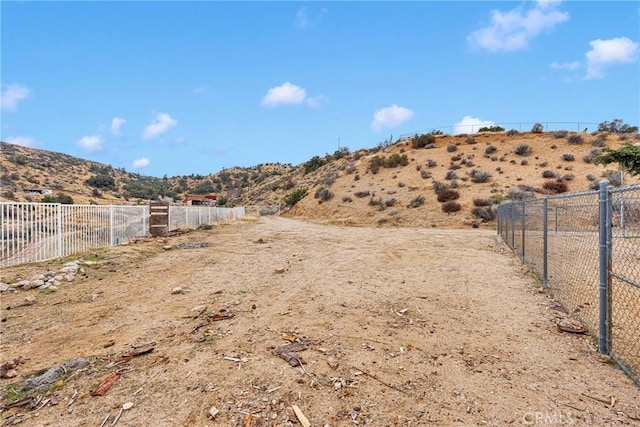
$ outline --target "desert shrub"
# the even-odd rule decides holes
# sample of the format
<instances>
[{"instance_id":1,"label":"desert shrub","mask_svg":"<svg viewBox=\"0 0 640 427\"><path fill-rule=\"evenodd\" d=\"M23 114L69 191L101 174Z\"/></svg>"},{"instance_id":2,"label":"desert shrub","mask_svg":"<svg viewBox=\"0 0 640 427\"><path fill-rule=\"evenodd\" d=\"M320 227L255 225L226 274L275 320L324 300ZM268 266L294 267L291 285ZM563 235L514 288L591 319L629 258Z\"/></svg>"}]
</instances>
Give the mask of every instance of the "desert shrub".
<instances>
[{"instance_id":1,"label":"desert shrub","mask_svg":"<svg viewBox=\"0 0 640 427\"><path fill-rule=\"evenodd\" d=\"M15 195L13 191L11 190L5 190L2 192L2 196L10 200L15 200Z\"/></svg>"},{"instance_id":2,"label":"desert shrub","mask_svg":"<svg viewBox=\"0 0 640 427\"><path fill-rule=\"evenodd\" d=\"M427 159L426 162L427 167L432 168L437 166L437 162L436 161L431 159Z\"/></svg>"},{"instance_id":3,"label":"desert shrub","mask_svg":"<svg viewBox=\"0 0 640 427\"><path fill-rule=\"evenodd\" d=\"M395 198L386 199L384 203L386 207L391 207L395 205L396 204L396 200Z\"/></svg>"},{"instance_id":4,"label":"desert shrub","mask_svg":"<svg viewBox=\"0 0 640 427\"><path fill-rule=\"evenodd\" d=\"M352 164L347 164L345 168L345 173L348 174L353 174L355 171L356 170L354 165Z\"/></svg>"},{"instance_id":5,"label":"desert shrub","mask_svg":"<svg viewBox=\"0 0 640 427\"><path fill-rule=\"evenodd\" d=\"M508 136L514 136L519 134L519 131L515 129L511 129L506 132L507 137Z\"/></svg>"},{"instance_id":6,"label":"desert shrub","mask_svg":"<svg viewBox=\"0 0 640 427\"><path fill-rule=\"evenodd\" d=\"M65 194L59 193L54 196L52 195L48 195L44 196L41 200L41 203L52 203L69 204L73 204L74 202L71 196Z\"/></svg>"},{"instance_id":7,"label":"desert shrub","mask_svg":"<svg viewBox=\"0 0 640 427\"><path fill-rule=\"evenodd\" d=\"M616 187L620 187L622 184L622 173L619 171L605 171L604 176L605 178L609 180L611 186Z\"/></svg>"},{"instance_id":8,"label":"desert shrub","mask_svg":"<svg viewBox=\"0 0 640 427\"><path fill-rule=\"evenodd\" d=\"M349 196L343 196L342 198L342 202L348 203L352 202L352 198Z\"/></svg>"},{"instance_id":9,"label":"desert shrub","mask_svg":"<svg viewBox=\"0 0 640 427\"><path fill-rule=\"evenodd\" d=\"M492 199L474 198L473 201L473 205L477 207L490 206L494 203Z\"/></svg>"},{"instance_id":10,"label":"desert shrub","mask_svg":"<svg viewBox=\"0 0 640 427\"><path fill-rule=\"evenodd\" d=\"M441 191L437 194L437 198L438 202L444 202L458 199L460 196L458 191L456 190L450 189L446 189L442 191Z\"/></svg>"},{"instance_id":11,"label":"desert shrub","mask_svg":"<svg viewBox=\"0 0 640 427\"><path fill-rule=\"evenodd\" d=\"M381 198L376 199L372 197L368 202L369 206L377 206L381 209L379 210L384 210L384 206L382 201Z\"/></svg>"},{"instance_id":12,"label":"desert shrub","mask_svg":"<svg viewBox=\"0 0 640 427\"><path fill-rule=\"evenodd\" d=\"M453 180L458 178L458 177L455 171L451 170L449 170L446 172L445 179L449 180Z\"/></svg>"},{"instance_id":13,"label":"desert shrub","mask_svg":"<svg viewBox=\"0 0 640 427\"><path fill-rule=\"evenodd\" d=\"M282 184L282 188L287 191L295 187L295 185L293 181L289 179L288 179Z\"/></svg>"},{"instance_id":14,"label":"desert shrub","mask_svg":"<svg viewBox=\"0 0 640 427\"><path fill-rule=\"evenodd\" d=\"M531 147L527 144L521 143L523 144L518 144L514 149L514 153L517 155L524 156L528 156L531 152Z\"/></svg>"},{"instance_id":15,"label":"desert shrub","mask_svg":"<svg viewBox=\"0 0 640 427\"><path fill-rule=\"evenodd\" d=\"M447 149L447 152L453 152L457 151L457 146L454 144L449 144L446 149Z\"/></svg>"},{"instance_id":16,"label":"desert shrub","mask_svg":"<svg viewBox=\"0 0 640 427\"><path fill-rule=\"evenodd\" d=\"M525 190L521 188L511 188L513 189L509 189L507 193L506 198L512 200L521 200L530 199L535 197L535 193L531 191Z\"/></svg>"},{"instance_id":17,"label":"desert shrub","mask_svg":"<svg viewBox=\"0 0 640 427\"><path fill-rule=\"evenodd\" d=\"M606 132L615 134L630 133L634 133L638 132L638 126L630 126L620 119L615 119L611 122L605 121L600 123L598 126L598 132Z\"/></svg>"},{"instance_id":18,"label":"desert shrub","mask_svg":"<svg viewBox=\"0 0 640 427\"><path fill-rule=\"evenodd\" d=\"M494 162L498 160L498 157L496 156L492 156L490 157L491 161L495 161Z\"/></svg>"},{"instance_id":19,"label":"desert shrub","mask_svg":"<svg viewBox=\"0 0 640 427\"><path fill-rule=\"evenodd\" d=\"M458 164L454 163L450 163L449 167L447 168L450 170L456 170L461 169L462 166Z\"/></svg>"},{"instance_id":20,"label":"desert shrub","mask_svg":"<svg viewBox=\"0 0 640 427\"><path fill-rule=\"evenodd\" d=\"M596 180L597 179L595 175L591 174L587 174L586 177L587 180L592 182Z\"/></svg>"},{"instance_id":21,"label":"desert shrub","mask_svg":"<svg viewBox=\"0 0 640 427\"><path fill-rule=\"evenodd\" d=\"M575 156L571 153L563 153L561 156L562 159L566 161L573 161L575 160Z\"/></svg>"},{"instance_id":22,"label":"desert shrub","mask_svg":"<svg viewBox=\"0 0 640 427\"><path fill-rule=\"evenodd\" d=\"M340 159L345 157L350 154L349 148L347 147L340 147L339 149L334 152L333 157L335 160Z\"/></svg>"},{"instance_id":23,"label":"desert shrub","mask_svg":"<svg viewBox=\"0 0 640 427\"><path fill-rule=\"evenodd\" d=\"M500 193L497 193L492 196L492 197L494 204L500 204L505 200L505 196L504 195Z\"/></svg>"},{"instance_id":24,"label":"desert shrub","mask_svg":"<svg viewBox=\"0 0 640 427\"><path fill-rule=\"evenodd\" d=\"M555 180L557 181L547 181L543 183L542 188L545 190L549 191L549 192L557 194L566 192L568 189L567 184L563 181L559 181Z\"/></svg>"},{"instance_id":25,"label":"desert shrub","mask_svg":"<svg viewBox=\"0 0 640 427\"><path fill-rule=\"evenodd\" d=\"M527 159L523 159L520 164L523 166L524 166L528 165L528 161Z\"/></svg>"},{"instance_id":26,"label":"desert shrub","mask_svg":"<svg viewBox=\"0 0 640 427\"><path fill-rule=\"evenodd\" d=\"M540 167L545 167L549 164L548 163L547 161L542 161L544 162L541 162L537 165Z\"/></svg>"},{"instance_id":27,"label":"desert shrub","mask_svg":"<svg viewBox=\"0 0 640 427\"><path fill-rule=\"evenodd\" d=\"M422 196L418 196L413 199L410 202L408 206L410 208L416 208L423 205L425 200L426 199Z\"/></svg>"},{"instance_id":28,"label":"desert shrub","mask_svg":"<svg viewBox=\"0 0 640 427\"><path fill-rule=\"evenodd\" d=\"M308 192L307 188L300 188L287 195L284 199L285 204L289 206L293 206L302 199L308 194Z\"/></svg>"},{"instance_id":29,"label":"desert shrub","mask_svg":"<svg viewBox=\"0 0 640 427\"><path fill-rule=\"evenodd\" d=\"M406 186L406 184L402 182L398 182L398 187L402 188Z\"/></svg>"},{"instance_id":30,"label":"desert shrub","mask_svg":"<svg viewBox=\"0 0 640 427\"><path fill-rule=\"evenodd\" d=\"M104 174L98 174L100 175L95 175L86 180L85 183L90 186L96 188L116 189L115 183L115 179L112 176Z\"/></svg>"},{"instance_id":31,"label":"desert shrub","mask_svg":"<svg viewBox=\"0 0 640 427\"><path fill-rule=\"evenodd\" d=\"M487 181L492 175L487 171L485 171L473 170L470 175L471 179L472 182L477 183L483 183Z\"/></svg>"},{"instance_id":32,"label":"desert shrub","mask_svg":"<svg viewBox=\"0 0 640 427\"><path fill-rule=\"evenodd\" d=\"M485 148L485 154L488 155L489 155L496 152L497 151L497 147L493 146L494 145L490 145Z\"/></svg>"},{"instance_id":33,"label":"desert shrub","mask_svg":"<svg viewBox=\"0 0 640 427\"><path fill-rule=\"evenodd\" d=\"M356 181L360 180L360 176L357 172L354 176L354 181Z\"/></svg>"},{"instance_id":34,"label":"desert shrub","mask_svg":"<svg viewBox=\"0 0 640 427\"><path fill-rule=\"evenodd\" d=\"M421 177L424 179L428 179L432 177L432 173L425 170L421 170L420 173Z\"/></svg>"},{"instance_id":35,"label":"desert shrub","mask_svg":"<svg viewBox=\"0 0 640 427\"><path fill-rule=\"evenodd\" d=\"M450 188L450 185L439 181L434 181L433 183L433 187L434 191L436 194L449 188Z\"/></svg>"},{"instance_id":36,"label":"desert shrub","mask_svg":"<svg viewBox=\"0 0 640 427\"><path fill-rule=\"evenodd\" d=\"M368 191L356 191L354 195L359 198L363 198L369 196L370 194L370 192Z\"/></svg>"},{"instance_id":37,"label":"desert shrub","mask_svg":"<svg viewBox=\"0 0 640 427\"><path fill-rule=\"evenodd\" d=\"M305 163L304 164L304 174L307 174L315 171L321 167L325 164L326 164L326 161L318 156L315 156Z\"/></svg>"},{"instance_id":38,"label":"desert shrub","mask_svg":"<svg viewBox=\"0 0 640 427\"><path fill-rule=\"evenodd\" d=\"M584 143L584 140L582 136L577 134L573 134L568 137L568 143L572 145L580 145Z\"/></svg>"},{"instance_id":39,"label":"desert shrub","mask_svg":"<svg viewBox=\"0 0 640 427\"><path fill-rule=\"evenodd\" d=\"M540 123L535 123L532 128L531 131L533 133L542 133L544 129L544 126Z\"/></svg>"},{"instance_id":40,"label":"desert shrub","mask_svg":"<svg viewBox=\"0 0 640 427\"><path fill-rule=\"evenodd\" d=\"M542 177L545 178L553 178L556 176L554 171L550 170L544 170L542 173Z\"/></svg>"},{"instance_id":41,"label":"desert shrub","mask_svg":"<svg viewBox=\"0 0 640 427\"><path fill-rule=\"evenodd\" d=\"M414 149L426 148L427 146L432 144L435 145L435 136L432 134L424 134L422 135L415 135L412 140L411 144Z\"/></svg>"},{"instance_id":42,"label":"desert shrub","mask_svg":"<svg viewBox=\"0 0 640 427\"><path fill-rule=\"evenodd\" d=\"M330 171L325 175L323 180L326 185L332 185L335 181L337 176L337 172L333 171Z\"/></svg>"},{"instance_id":43,"label":"desert shrub","mask_svg":"<svg viewBox=\"0 0 640 427\"><path fill-rule=\"evenodd\" d=\"M321 187L316 190L314 197L315 199L319 199L321 201L327 201L331 199L334 195L330 190L328 187Z\"/></svg>"},{"instance_id":44,"label":"desert shrub","mask_svg":"<svg viewBox=\"0 0 640 427\"><path fill-rule=\"evenodd\" d=\"M382 167L383 166L385 162L385 157L375 156L369 160L368 168L373 174L377 174L381 166Z\"/></svg>"},{"instance_id":45,"label":"desert shrub","mask_svg":"<svg viewBox=\"0 0 640 427\"><path fill-rule=\"evenodd\" d=\"M404 166L408 165L409 161L407 155L405 154L399 155L401 154L393 153L389 158L385 159L384 163L384 167L387 168L392 168L400 166Z\"/></svg>"},{"instance_id":46,"label":"desert shrub","mask_svg":"<svg viewBox=\"0 0 640 427\"><path fill-rule=\"evenodd\" d=\"M470 145L476 144L477 142L474 136L468 136L466 139L466 143Z\"/></svg>"},{"instance_id":47,"label":"desert shrub","mask_svg":"<svg viewBox=\"0 0 640 427\"><path fill-rule=\"evenodd\" d=\"M489 126L481 127L478 131L479 133L488 132L503 132L505 129L503 127L496 125L491 125L493 126Z\"/></svg>"},{"instance_id":48,"label":"desert shrub","mask_svg":"<svg viewBox=\"0 0 640 427\"><path fill-rule=\"evenodd\" d=\"M593 148L589 153L584 156L583 157L583 161L586 163L591 163L592 160L596 157L600 156L602 153L602 151L598 148Z\"/></svg>"},{"instance_id":49,"label":"desert shrub","mask_svg":"<svg viewBox=\"0 0 640 427\"><path fill-rule=\"evenodd\" d=\"M553 137L559 139L566 138L569 132L566 130L556 130L558 131L553 131L552 134Z\"/></svg>"},{"instance_id":50,"label":"desert shrub","mask_svg":"<svg viewBox=\"0 0 640 427\"><path fill-rule=\"evenodd\" d=\"M451 161L459 161L463 158L459 155L455 155L451 157Z\"/></svg>"},{"instance_id":51,"label":"desert shrub","mask_svg":"<svg viewBox=\"0 0 640 427\"><path fill-rule=\"evenodd\" d=\"M591 144L595 147L602 147L606 146L606 139L602 136L598 136L598 137L593 140L592 140Z\"/></svg>"},{"instance_id":52,"label":"desert shrub","mask_svg":"<svg viewBox=\"0 0 640 427\"><path fill-rule=\"evenodd\" d=\"M562 178L563 181L570 181L574 179L576 177L572 174L565 174Z\"/></svg>"},{"instance_id":53,"label":"desert shrub","mask_svg":"<svg viewBox=\"0 0 640 427\"><path fill-rule=\"evenodd\" d=\"M461 210L461 206L460 203L453 201L444 202L441 206L442 211L445 213L452 213L457 212Z\"/></svg>"},{"instance_id":54,"label":"desert shrub","mask_svg":"<svg viewBox=\"0 0 640 427\"><path fill-rule=\"evenodd\" d=\"M495 219L496 215L494 210L490 207L476 207L472 209L472 213L476 218L480 219L484 222L489 222Z\"/></svg>"}]
</instances>

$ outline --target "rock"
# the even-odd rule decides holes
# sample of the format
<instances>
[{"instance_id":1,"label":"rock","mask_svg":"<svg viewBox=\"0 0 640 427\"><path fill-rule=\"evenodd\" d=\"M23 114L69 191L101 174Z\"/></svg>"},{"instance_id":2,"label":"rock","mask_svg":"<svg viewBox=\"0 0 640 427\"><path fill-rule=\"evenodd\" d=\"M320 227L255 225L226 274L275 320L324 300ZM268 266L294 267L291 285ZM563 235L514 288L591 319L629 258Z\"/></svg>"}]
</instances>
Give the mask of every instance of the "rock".
<instances>
[{"instance_id":1,"label":"rock","mask_svg":"<svg viewBox=\"0 0 640 427\"><path fill-rule=\"evenodd\" d=\"M218 415L219 411L215 406L212 406L209 410L209 415L213 420Z\"/></svg>"},{"instance_id":2,"label":"rock","mask_svg":"<svg viewBox=\"0 0 640 427\"><path fill-rule=\"evenodd\" d=\"M180 287L176 287L172 289L171 294L182 294L184 293L182 288Z\"/></svg>"},{"instance_id":3,"label":"rock","mask_svg":"<svg viewBox=\"0 0 640 427\"><path fill-rule=\"evenodd\" d=\"M165 250L169 250L172 249L172 246L168 245L167 245L163 246L164 251Z\"/></svg>"},{"instance_id":4,"label":"rock","mask_svg":"<svg viewBox=\"0 0 640 427\"><path fill-rule=\"evenodd\" d=\"M64 276L64 279L68 282L70 282L74 280L74 276L72 274L68 274Z\"/></svg>"},{"instance_id":5,"label":"rock","mask_svg":"<svg viewBox=\"0 0 640 427\"><path fill-rule=\"evenodd\" d=\"M36 281L32 281L22 287L24 290L28 290L40 287L40 286L44 285L44 281L40 280L34 280Z\"/></svg>"},{"instance_id":6,"label":"rock","mask_svg":"<svg viewBox=\"0 0 640 427\"><path fill-rule=\"evenodd\" d=\"M14 290L14 288L13 288L7 284L0 282L0 292L4 292L12 290Z\"/></svg>"},{"instance_id":7,"label":"rock","mask_svg":"<svg viewBox=\"0 0 640 427\"><path fill-rule=\"evenodd\" d=\"M54 285L49 285L48 289L53 292L57 291L58 289L58 287Z\"/></svg>"},{"instance_id":8,"label":"rock","mask_svg":"<svg viewBox=\"0 0 640 427\"><path fill-rule=\"evenodd\" d=\"M134 403L132 402L126 402L122 407L123 410L127 410L131 409L134 405Z\"/></svg>"},{"instance_id":9,"label":"rock","mask_svg":"<svg viewBox=\"0 0 640 427\"><path fill-rule=\"evenodd\" d=\"M24 287L25 285L29 285L31 282L28 280L22 280L12 285L15 287Z\"/></svg>"},{"instance_id":10,"label":"rock","mask_svg":"<svg viewBox=\"0 0 640 427\"><path fill-rule=\"evenodd\" d=\"M33 276L31 280L32 282L35 281L43 281L45 280L45 276L42 274L38 274L34 276Z\"/></svg>"},{"instance_id":11,"label":"rock","mask_svg":"<svg viewBox=\"0 0 640 427\"><path fill-rule=\"evenodd\" d=\"M20 390L21 392L38 391L43 391L47 389L64 377L66 373L79 369L88 365L89 361L85 359L79 358L77 359L72 359L65 361L62 365L58 365L48 370L43 374L37 377L31 378L26 380Z\"/></svg>"},{"instance_id":12,"label":"rock","mask_svg":"<svg viewBox=\"0 0 640 427\"><path fill-rule=\"evenodd\" d=\"M54 275L54 280L61 281L64 279L64 275L56 275L55 277Z\"/></svg>"},{"instance_id":13,"label":"rock","mask_svg":"<svg viewBox=\"0 0 640 427\"><path fill-rule=\"evenodd\" d=\"M42 291L43 290L49 289L50 285L48 284L44 284L38 287L38 289Z\"/></svg>"}]
</instances>

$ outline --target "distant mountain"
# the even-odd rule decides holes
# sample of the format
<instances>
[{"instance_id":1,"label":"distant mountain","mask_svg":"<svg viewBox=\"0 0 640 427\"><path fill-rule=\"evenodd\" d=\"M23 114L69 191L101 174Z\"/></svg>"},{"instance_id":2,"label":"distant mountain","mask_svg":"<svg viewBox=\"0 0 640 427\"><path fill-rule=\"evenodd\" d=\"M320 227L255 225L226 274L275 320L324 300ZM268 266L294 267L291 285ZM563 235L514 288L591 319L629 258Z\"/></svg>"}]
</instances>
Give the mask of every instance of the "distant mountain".
<instances>
[{"instance_id":1,"label":"distant mountain","mask_svg":"<svg viewBox=\"0 0 640 427\"><path fill-rule=\"evenodd\" d=\"M619 172L594 165L589 161L605 146L616 148L630 138L639 139L637 134L591 134L561 131L549 132L485 132L472 135L424 135L353 152L345 148L321 157L317 156L297 166L274 163L262 164L248 168L232 167L207 176L194 175L159 178L146 176L60 153L0 143L0 201L40 201L44 198L72 199L74 203L117 204L157 201L179 202L186 194L214 194L229 205L266 205L287 203L296 205L287 214L333 223L360 225L455 226L491 222L496 204L506 200L594 188L603 176L609 176L614 184L619 178ZM627 176L624 182L630 184L639 182Z\"/></svg>"}]
</instances>

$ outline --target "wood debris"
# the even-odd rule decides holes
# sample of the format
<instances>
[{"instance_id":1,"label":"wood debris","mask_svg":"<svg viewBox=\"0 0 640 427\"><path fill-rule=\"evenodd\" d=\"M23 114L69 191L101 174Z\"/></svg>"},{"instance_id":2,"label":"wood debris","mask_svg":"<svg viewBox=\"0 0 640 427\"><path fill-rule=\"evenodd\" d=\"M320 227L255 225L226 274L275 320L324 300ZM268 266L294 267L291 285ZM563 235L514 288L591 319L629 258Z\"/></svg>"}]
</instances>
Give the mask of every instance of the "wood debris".
<instances>
[{"instance_id":1,"label":"wood debris","mask_svg":"<svg viewBox=\"0 0 640 427\"><path fill-rule=\"evenodd\" d=\"M301 366L307 363L295 352L305 350L309 347L306 343L302 342L298 342L281 346L274 349L273 353L286 361L293 367Z\"/></svg>"},{"instance_id":2,"label":"wood debris","mask_svg":"<svg viewBox=\"0 0 640 427\"><path fill-rule=\"evenodd\" d=\"M310 427L311 425L308 419L297 405L292 405L292 408L296 416L303 427Z\"/></svg>"},{"instance_id":3,"label":"wood debris","mask_svg":"<svg viewBox=\"0 0 640 427\"><path fill-rule=\"evenodd\" d=\"M100 384L95 390L91 391L91 396L103 396L118 379L119 379L120 375L116 373L112 373L103 380Z\"/></svg>"},{"instance_id":4,"label":"wood debris","mask_svg":"<svg viewBox=\"0 0 640 427\"><path fill-rule=\"evenodd\" d=\"M121 354L123 359L136 357L139 356L150 353L155 349L154 345L150 345L142 347L134 348L134 350Z\"/></svg>"}]
</instances>

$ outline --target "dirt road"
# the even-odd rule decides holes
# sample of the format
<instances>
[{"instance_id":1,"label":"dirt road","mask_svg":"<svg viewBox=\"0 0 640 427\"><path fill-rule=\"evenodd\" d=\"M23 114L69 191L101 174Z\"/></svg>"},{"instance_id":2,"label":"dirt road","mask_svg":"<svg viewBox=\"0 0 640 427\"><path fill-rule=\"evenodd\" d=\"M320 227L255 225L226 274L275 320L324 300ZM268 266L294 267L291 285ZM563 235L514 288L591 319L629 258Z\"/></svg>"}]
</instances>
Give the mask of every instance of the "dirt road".
<instances>
[{"instance_id":1,"label":"dirt road","mask_svg":"<svg viewBox=\"0 0 640 427\"><path fill-rule=\"evenodd\" d=\"M180 235L160 244L157 240L83 254L85 273L53 294L24 291L2 295L2 360L20 355L29 359L19 369L24 376L80 356L92 361L90 366L58 382L52 390L60 404L39 409L11 408L2 413L3 420L23 419L23 425L72 426L98 425L111 413L107 426L125 401L134 405L120 416L117 426L262 426L301 425L292 407L296 405L313 426L506 425L640 425L640 390L616 367L598 357L591 338L558 332L554 322L563 315L509 252L502 253L491 231L412 228L363 228L330 226L282 218L262 218ZM3 282L61 266L58 262L10 268L3 271ZM104 396L89 395L105 377L116 371L121 375ZM152 344L151 353L123 359L121 354L143 344ZM277 355L280 345L296 344L290 356L295 367ZM4 393L24 380L21 376L0 382ZM28 294L37 297L37 304L14 309ZM209 247L180 247L179 243L203 243ZM220 412L212 419L208 414L213 406Z\"/></svg>"}]
</instances>

